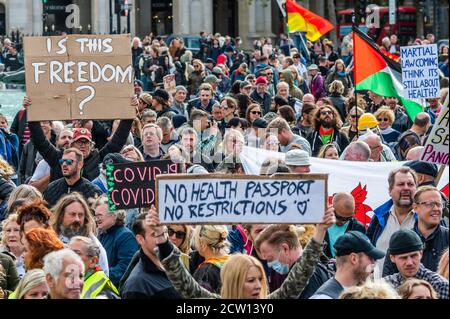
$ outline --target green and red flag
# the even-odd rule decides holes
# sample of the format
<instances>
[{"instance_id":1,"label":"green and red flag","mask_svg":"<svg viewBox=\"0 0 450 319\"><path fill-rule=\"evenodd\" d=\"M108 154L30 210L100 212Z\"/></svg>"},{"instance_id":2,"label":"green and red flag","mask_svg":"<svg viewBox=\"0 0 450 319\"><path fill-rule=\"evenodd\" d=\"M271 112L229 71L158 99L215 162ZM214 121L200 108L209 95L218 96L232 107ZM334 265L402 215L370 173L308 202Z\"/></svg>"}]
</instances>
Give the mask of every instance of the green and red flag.
<instances>
[{"instance_id":1,"label":"green and red flag","mask_svg":"<svg viewBox=\"0 0 450 319\"><path fill-rule=\"evenodd\" d=\"M354 65L355 90L369 90L383 97L396 97L403 105L409 117L413 120L417 114L423 110L422 106L418 100L408 100L403 97L404 90L401 79L401 67L399 62L391 59L382 53L374 41L370 38L358 28L354 26L353 31Z\"/></svg>"},{"instance_id":2,"label":"green and red flag","mask_svg":"<svg viewBox=\"0 0 450 319\"><path fill-rule=\"evenodd\" d=\"M289 32L295 32L299 31L306 32L306 38L313 42L317 40L322 36L330 31L334 28L332 24L327 20L321 17L306 9L292 0L286 0L287 21L288 27Z\"/></svg>"}]
</instances>

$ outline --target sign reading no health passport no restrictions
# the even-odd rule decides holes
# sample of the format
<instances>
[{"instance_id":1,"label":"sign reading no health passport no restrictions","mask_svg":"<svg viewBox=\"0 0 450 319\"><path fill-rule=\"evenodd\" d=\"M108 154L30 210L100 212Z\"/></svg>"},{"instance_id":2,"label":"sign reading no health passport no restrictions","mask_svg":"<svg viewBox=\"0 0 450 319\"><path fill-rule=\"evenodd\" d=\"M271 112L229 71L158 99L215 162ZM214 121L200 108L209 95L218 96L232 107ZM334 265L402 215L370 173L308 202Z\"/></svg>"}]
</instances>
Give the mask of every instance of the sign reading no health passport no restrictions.
<instances>
[{"instance_id":1,"label":"sign reading no health passport no restrictions","mask_svg":"<svg viewBox=\"0 0 450 319\"><path fill-rule=\"evenodd\" d=\"M245 175L227 176L220 174L199 175L180 174L176 175L160 175L156 177L157 205L161 223L214 224L262 223L320 223L325 212L327 193L327 174L298 174L276 175L272 177Z\"/></svg>"}]
</instances>

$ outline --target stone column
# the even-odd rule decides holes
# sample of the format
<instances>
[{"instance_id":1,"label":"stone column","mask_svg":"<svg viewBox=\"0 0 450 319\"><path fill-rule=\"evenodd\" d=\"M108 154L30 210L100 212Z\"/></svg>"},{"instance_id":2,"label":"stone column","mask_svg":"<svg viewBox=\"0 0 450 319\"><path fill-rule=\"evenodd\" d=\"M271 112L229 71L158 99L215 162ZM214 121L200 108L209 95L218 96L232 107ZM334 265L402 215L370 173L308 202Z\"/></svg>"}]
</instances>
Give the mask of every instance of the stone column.
<instances>
[{"instance_id":1,"label":"stone column","mask_svg":"<svg viewBox=\"0 0 450 319\"><path fill-rule=\"evenodd\" d=\"M193 32L192 31L193 34L198 35L200 31L205 31L209 33L213 32L213 5L212 0L202 0L202 15L203 21L201 30L192 30Z\"/></svg>"},{"instance_id":2,"label":"stone column","mask_svg":"<svg viewBox=\"0 0 450 319\"><path fill-rule=\"evenodd\" d=\"M7 28L8 31L14 28L15 30L19 27L20 32L29 34L33 33L33 11L29 9L32 8L32 0L14 0L14 4L10 0L6 6L6 16L8 17L7 21L9 21Z\"/></svg>"},{"instance_id":3,"label":"stone column","mask_svg":"<svg viewBox=\"0 0 450 319\"><path fill-rule=\"evenodd\" d=\"M43 32L43 15L42 17L43 11L43 5L41 1L33 1L32 5L33 15L33 20L32 18L33 25L33 29L32 33L41 35Z\"/></svg>"},{"instance_id":4,"label":"stone column","mask_svg":"<svg viewBox=\"0 0 450 319\"><path fill-rule=\"evenodd\" d=\"M96 33L100 34L105 33L109 33L109 0L93 0L91 6L92 4L91 11L91 31L94 35Z\"/></svg>"},{"instance_id":5,"label":"stone column","mask_svg":"<svg viewBox=\"0 0 450 319\"><path fill-rule=\"evenodd\" d=\"M190 22L191 18L190 11L190 1L180 0L173 0L173 30L174 34L190 34Z\"/></svg>"},{"instance_id":6,"label":"stone column","mask_svg":"<svg viewBox=\"0 0 450 319\"><path fill-rule=\"evenodd\" d=\"M243 2L239 2L239 33L243 40L243 47L246 49L250 49L254 46L252 44L254 40L263 37L272 37L276 36L272 32L271 5L264 6L260 0L253 0L250 6L249 4ZM244 7L245 6L249 7L246 11Z\"/></svg>"}]
</instances>

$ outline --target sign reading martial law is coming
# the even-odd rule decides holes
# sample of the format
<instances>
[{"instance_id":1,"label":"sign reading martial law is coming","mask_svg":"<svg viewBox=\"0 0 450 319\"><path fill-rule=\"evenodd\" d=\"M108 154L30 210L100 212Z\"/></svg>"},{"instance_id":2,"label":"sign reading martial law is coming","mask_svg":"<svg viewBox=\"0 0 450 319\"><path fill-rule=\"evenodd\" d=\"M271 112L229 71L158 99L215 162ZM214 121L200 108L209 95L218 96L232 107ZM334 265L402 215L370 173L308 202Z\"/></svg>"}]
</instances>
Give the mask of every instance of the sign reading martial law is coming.
<instances>
[{"instance_id":1,"label":"sign reading martial law is coming","mask_svg":"<svg viewBox=\"0 0 450 319\"><path fill-rule=\"evenodd\" d=\"M28 120L36 121L43 120L96 119L131 119L135 117L135 110L131 105L131 98L133 94L133 73L130 43L131 39L130 35L69 35L65 36L33 37L24 37L25 69L27 95L32 99L33 107L28 110Z\"/></svg>"},{"instance_id":2,"label":"sign reading martial law is coming","mask_svg":"<svg viewBox=\"0 0 450 319\"><path fill-rule=\"evenodd\" d=\"M421 160L426 161L431 163L447 165L449 164L449 108L448 104L449 100L448 94L446 100L438 117L436 120L431 132L424 147L423 154L422 152Z\"/></svg>"},{"instance_id":3,"label":"sign reading martial law is coming","mask_svg":"<svg viewBox=\"0 0 450 319\"><path fill-rule=\"evenodd\" d=\"M156 175L157 205L161 223L214 224L261 223L320 223L326 207L328 174L300 174L276 175L272 177L246 175L234 176L225 176L221 174L198 175L184 174L174 175Z\"/></svg>"},{"instance_id":4,"label":"sign reading martial law is coming","mask_svg":"<svg viewBox=\"0 0 450 319\"><path fill-rule=\"evenodd\" d=\"M401 56L402 79L402 83L406 95L405 99L415 99L438 98L440 95L440 87L438 67L438 50L436 44L427 45L407 46L400 48Z\"/></svg>"}]
</instances>

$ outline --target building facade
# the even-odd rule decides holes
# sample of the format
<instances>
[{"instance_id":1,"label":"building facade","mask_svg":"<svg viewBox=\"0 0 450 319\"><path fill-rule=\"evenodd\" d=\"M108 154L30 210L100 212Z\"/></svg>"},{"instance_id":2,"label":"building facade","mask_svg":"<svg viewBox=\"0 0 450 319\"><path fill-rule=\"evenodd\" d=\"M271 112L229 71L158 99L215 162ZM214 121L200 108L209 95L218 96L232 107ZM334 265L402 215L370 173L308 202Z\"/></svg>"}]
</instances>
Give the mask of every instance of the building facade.
<instances>
[{"instance_id":1,"label":"building facade","mask_svg":"<svg viewBox=\"0 0 450 319\"><path fill-rule=\"evenodd\" d=\"M275 0L0 0L0 36L18 31L22 34L53 34L63 31L69 33L130 33L141 37L151 33L159 35L178 34L198 35L200 31L219 33L223 35L241 36L244 48L250 48L253 40L260 37L275 36L283 31L283 18ZM432 23L436 26L448 25L448 0L424 0L428 24ZM327 17L328 13L327 0L304 0L298 2L320 15ZM354 6L356 0L340 0L335 2L336 11ZM438 37L448 38L448 27L438 29L428 29L438 31ZM415 5L417 0L397 0L397 5ZM368 0L367 5L372 2L382 5L387 5L389 1L385 0L372 1Z\"/></svg>"}]
</instances>

